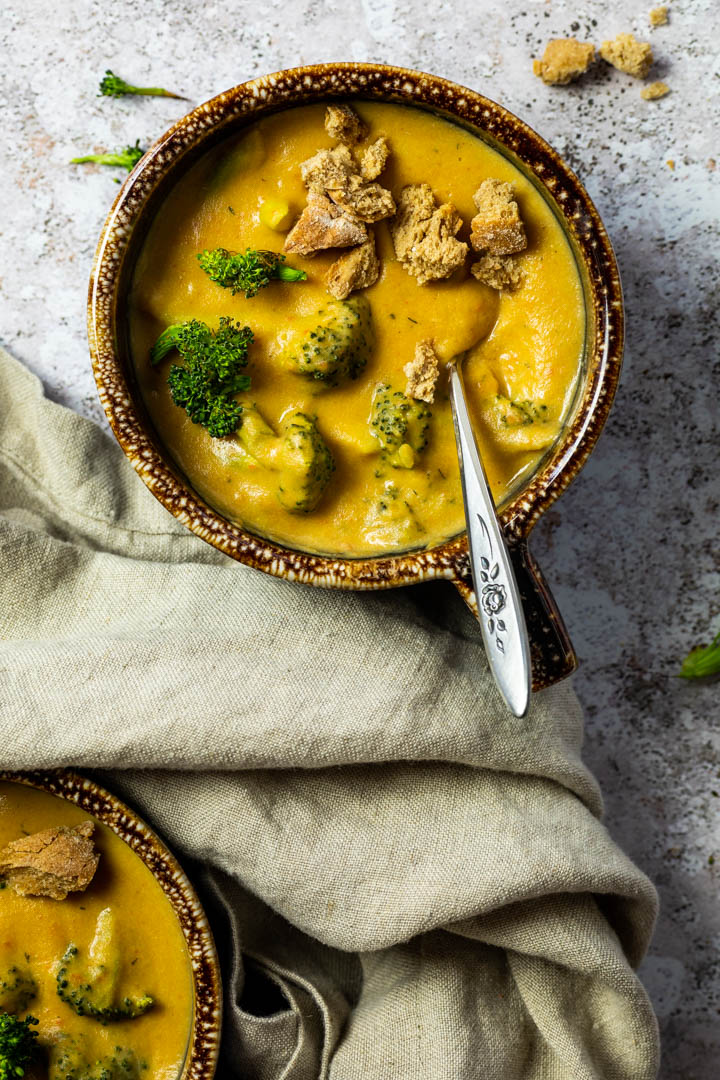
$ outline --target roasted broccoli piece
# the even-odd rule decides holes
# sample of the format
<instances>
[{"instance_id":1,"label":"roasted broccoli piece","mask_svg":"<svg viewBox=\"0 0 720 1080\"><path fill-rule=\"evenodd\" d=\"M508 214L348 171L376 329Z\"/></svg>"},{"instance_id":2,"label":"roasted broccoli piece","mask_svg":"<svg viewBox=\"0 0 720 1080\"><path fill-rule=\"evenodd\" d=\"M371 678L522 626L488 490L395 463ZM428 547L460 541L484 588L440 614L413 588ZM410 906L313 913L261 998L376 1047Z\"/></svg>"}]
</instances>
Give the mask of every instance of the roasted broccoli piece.
<instances>
[{"instance_id":1,"label":"roasted broccoli piece","mask_svg":"<svg viewBox=\"0 0 720 1080\"><path fill-rule=\"evenodd\" d=\"M6 1011L10 1013L21 1013L25 1011L30 1003L37 995L37 983L29 972L24 971L13 965L0 978L0 1010Z\"/></svg>"},{"instance_id":2,"label":"roasted broccoli piece","mask_svg":"<svg viewBox=\"0 0 720 1080\"><path fill-rule=\"evenodd\" d=\"M117 152L107 152L96 154L89 154L73 158L70 162L76 164L92 162L108 166L125 168L130 173L145 152L140 146L137 139L135 146L127 146L124 150Z\"/></svg>"},{"instance_id":3,"label":"roasted broccoli piece","mask_svg":"<svg viewBox=\"0 0 720 1080\"><path fill-rule=\"evenodd\" d=\"M242 370L248 363L247 351L253 340L251 328L235 323L230 317L221 317L218 329L214 332L205 323L195 320L168 327L160 336L151 350L150 359L153 365L158 364L175 348L180 354L186 365L173 365L167 378L174 404L185 408L192 422L204 426L212 437L224 437L237 430L241 422L242 406L235 399L235 395L248 389L251 379Z\"/></svg>"},{"instance_id":4,"label":"roasted broccoli piece","mask_svg":"<svg viewBox=\"0 0 720 1080\"><path fill-rule=\"evenodd\" d=\"M269 251L249 249L243 254L229 251L223 247L212 250L205 250L197 256L201 267L212 280L224 288L230 288L232 295L243 291L246 298L252 298L273 280L280 280L286 282L294 282L307 279L307 275L304 271L283 265L286 256Z\"/></svg>"},{"instance_id":5,"label":"roasted broccoli piece","mask_svg":"<svg viewBox=\"0 0 720 1080\"><path fill-rule=\"evenodd\" d=\"M378 440L382 457L390 465L395 468L412 468L417 454L421 452L427 444L427 434L431 412L425 403L409 398L400 391L394 391L386 384L379 384L373 397L370 425L373 436Z\"/></svg>"},{"instance_id":6,"label":"roasted broccoli piece","mask_svg":"<svg viewBox=\"0 0 720 1080\"><path fill-rule=\"evenodd\" d=\"M33 1061L37 1053L37 1032L31 1029L39 1023L36 1018L27 1015L22 1021L15 1015L5 1012L0 1012L0 1080L14 1080L19 1077L23 1077L27 1068Z\"/></svg>"},{"instance_id":7,"label":"roasted broccoli piece","mask_svg":"<svg viewBox=\"0 0 720 1080\"><path fill-rule=\"evenodd\" d=\"M134 1051L117 1045L111 1054L94 1060L89 1060L73 1037L63 1034L50 1052L49 1061L48 1080L137 1080L147 1065L136 1058Z\"/></svg>"},{"instance_id":8,"label":"roasted broccoli piece","mask_svg":"<svg viewBox=\"0 0 720 1080\"><path fill-rule=\"evenodd\" d=\"M720 673L720 631L709 645L699 647L691 651L684 660L680 669L679 676L686 679L703 678L712 676Z\"/></svg>"},{"instance_id":9,"label":"roasted broccoli piece","mask_svg":"<svg viewBox=\"0 0 720 1080\"><path fill-rule=\"evenodd\" d=\"M331 453L317 427L316 420L302 412L296 411L284 421L280 459L282 463L278 493L279 501L287 511L298 513L308 513L317 506L335 468L335 463Z\"/></svg>"},{"instance_id":10,"label":"roasted broccoli piece","mask_svg":"<svg viewBox=\"0 0 720 1080\"><path fill-rule=\"evenodd\" d=\"M361 296L342 301L329 301L311 316L302 320L302 325L290 332L281 355L283 365L309 378L333 385L346 378L356 378L366 365L374 342L370 305L365 297Z\"/></svg>"},{"instance_id":11,"label":"roasted broccoli piece","mask_svg":"<svg viewBox=\"0 0 720 1080\"><path fill-rule=\"evenodd\" d=\"M114 913L110 907L102 910L98 916L94 938L88 949L87 961L82 960L79 948L71 942L62 958L56 977L57 995L80 1016L89 1016L103 1024L114 1021L133 1019L143 1015L153 1006L153 998L146 994L136 997L125 995L117 1001L117 989L120 961L114 930Z\"/></svg>"},{"instance_id":12,"label":"roasted broccoli piece","mask_svg":"<svg viewBox=\"0 0 720 1080\"><path fill-rule=\"evenodd\" d=\"M182 100L187 100L180 95L159 87L138 87L131 85L108 69L99 85L99 96L119 97L130 95L161 96L174 98Z\"/></svg>"}]
</instances>

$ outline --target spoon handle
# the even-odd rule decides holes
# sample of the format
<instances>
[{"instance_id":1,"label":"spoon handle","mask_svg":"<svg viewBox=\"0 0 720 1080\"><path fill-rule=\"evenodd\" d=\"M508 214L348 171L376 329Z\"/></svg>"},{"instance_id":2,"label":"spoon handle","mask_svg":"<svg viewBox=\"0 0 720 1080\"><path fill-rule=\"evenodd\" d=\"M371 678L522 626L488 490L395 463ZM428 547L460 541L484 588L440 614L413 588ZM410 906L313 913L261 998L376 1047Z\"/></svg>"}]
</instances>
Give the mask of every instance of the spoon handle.
<instances>
[{"instance_id":1,"label":"spoon handle","mask_svg":"<svg viewBox=\"0 0 720 1080\"><path fill-rule=\"evenodd\" d=\"M531 684L531 663L527 629L519 592L505 539L495 508L470 421L462 380L458 367L454 364L450 373L450 397L454 421L465 508L471 572L477 599L482 635L491 670L497 685L508 707L516 717L523 717L528 710Z\"/></svg>"}]
</instances>

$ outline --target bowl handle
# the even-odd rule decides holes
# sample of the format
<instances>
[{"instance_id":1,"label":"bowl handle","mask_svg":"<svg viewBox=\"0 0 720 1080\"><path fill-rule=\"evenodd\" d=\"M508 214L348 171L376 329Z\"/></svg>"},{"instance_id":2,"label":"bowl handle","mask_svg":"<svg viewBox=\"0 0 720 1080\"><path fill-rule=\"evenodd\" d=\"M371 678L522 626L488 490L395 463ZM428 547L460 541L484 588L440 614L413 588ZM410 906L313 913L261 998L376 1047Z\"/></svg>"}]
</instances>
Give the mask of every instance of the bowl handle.
<instances>
[{"instance_id":1,"label":"bowl handle","mask_svg":"<svg viewBox=\"0 0 720 1080\"><path fill-rule=\"evenodd\" d=\"M534 691L544 689L570 675L577 667L577 658L559 610L539 567L528 549L527 538L520 541L509 541L508 546L524 610L530 642L532 669L532 686ZM477 619L480 615L469 569L464 575L455 577L454 582L463 599Z\"/></svg>"}]
</instances>

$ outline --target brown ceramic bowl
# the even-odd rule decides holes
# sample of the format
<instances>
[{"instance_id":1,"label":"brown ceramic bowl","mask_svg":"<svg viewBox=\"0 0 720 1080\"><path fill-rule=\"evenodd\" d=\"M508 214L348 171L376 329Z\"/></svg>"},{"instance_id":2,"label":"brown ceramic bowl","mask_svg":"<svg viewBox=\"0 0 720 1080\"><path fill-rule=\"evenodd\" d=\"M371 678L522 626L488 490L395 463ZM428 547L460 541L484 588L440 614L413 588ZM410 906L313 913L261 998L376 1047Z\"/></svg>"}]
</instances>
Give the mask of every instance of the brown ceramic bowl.
<instances>
[{"instance_id":1,"label":"brown ceramic bowl","mask_svg":"<svg viewBox=\"0 0 720 1080\"><path fill-rule=\"evenodd\" d=\"M136 385L127 339L124 299L136 256L156 207L182 171L214 144L265 114L295 105L346 98L399 102L427 109L467 127L505 155L535 183L557 214L574 251L583 282L587 319L586 349L575 397L564 431L533 473L499 508L513 555L530 634L535 690L551 684L573 671L577 662L559 613L526 544L535 522L578 473L595 444L610 409L619 376L623 344L623 304L617 267L608 236L595 208L576 175L541 137L505 108L471 90L430 74L383 65L337 62L279 72L239 85L195 109L162 136L140 161L121 190L103 228L90 281L89 341L99 394L114 433L135 468L159 500L194 532L233 558L276 576L320 586L361 590L393 587L439 578L451 580L477 615L464 534L430 549L370 558L335 558L295 551L247 532L218 513L195 493L170 459L149 420Z\"/></svg>"},{"instance_id":2,"label":"brown ceramic bowl","mask_svg":"<svg viewBox=\"0 0 720 1080\"><path fill-rule=\"evenodd\" d=\"M0 780L27 785L73 803L117 834L147 866L162 889L176 915L186 942L193 986L193 1013L185 1061L179 1080L212 1080L216 1070L222 1022L222 982L212 932L198 897L175 857L135 812L113 795L92 781L70 770L19 772L0 771Z\"/></svg>"}]
</instances>

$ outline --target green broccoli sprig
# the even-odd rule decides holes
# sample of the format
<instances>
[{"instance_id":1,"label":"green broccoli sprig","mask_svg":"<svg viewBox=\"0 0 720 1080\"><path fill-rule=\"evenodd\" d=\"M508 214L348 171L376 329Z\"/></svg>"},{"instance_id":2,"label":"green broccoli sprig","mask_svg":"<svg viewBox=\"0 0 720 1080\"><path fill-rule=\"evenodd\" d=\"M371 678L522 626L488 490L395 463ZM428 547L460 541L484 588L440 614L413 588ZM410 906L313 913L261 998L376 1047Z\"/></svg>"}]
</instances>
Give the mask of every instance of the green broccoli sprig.
<instances>
[{"instance_id":1,"label":"green broccoli sprig","mask_svg":"<svg viewBox=\"0 0 720 1080\"><path fill-rule=\"evenodd\" d=\"M274 252L263 250L247 249L244 254L233 252L223 248L219 248L212 250L205 250L197 256L201 267L212 280L224 288L230 288L233 295L243 291L247 299L253 297L274 279L289 282L306 280L307 275L304 271L284 265L285 257Z\"/></svg>"},{"instance_id":2,"label":"green broccoli sprig","mask_svg":"<svg viewBox=\"0 0 720 1080\"><path fill-rule=\"evenodd\" d=\"M13 1080L24 1075L27 1067L31 1064L37 1053L37 1032L31 1028L39 1023L33 1016L27 1016L22 1020L12 1014L0 1011L0 1080Z\"/></svg>"},{"instance_id":3,"label":"green broccoli sprig","mask_svg":"<svg viewBox=\"0 0 720 1080\"><path fill-rule=\"evenodd\" d=\"M99 85L100 96L119 97L130 95L161 96L184 100L188 100L179 95L160 87L139 87L131 85L108 69Z\"/></svg>"},{"instance_id":4,"label":"green broccoli sprig","mask_svg":"<svg viewBox=\"0 0 720 1080\"><path fill-rule=\"evenodd\" d=\"M251 379L241 371L247 364L247 353L254 336L250 328L236 323L230 317L221 317L218 329L214 331L204 323L196 320L170 326L159 337L150 353L151 364L157 365L175 348L185 362L185 366L173 365L169 371L168 382L174 403L185 408L191 421L205 427L211 436L217 438L231 435L240 425L242 405L233 399L235 394L249 389Z\"/></svg>"},{"instance_id":5,"label":"green broccoli sprig","mask_svg":"<svg viewBox=\"0 0 720 1080\"><path fill-rule=\"evenodd\" d=\"M71 163L76 164L92 162L108 166L126 168L129 173L145 152L139 145L139 139L134 146L129 146L118 152L106 152L98 154L89 154L71 159Z\"/></svg>"},{"instance_id":6,"label":"green broccoli sprig","mask_svg":"<svg viewBox=\"0 0 720 1080\"><path fill-rule=\"evenodd\" d=\"M699 647L691 651L682 664L679 676L688 679L702 678L712 676L720 673L720 631L708 646Z\"/></svg>"}]
</instances>

